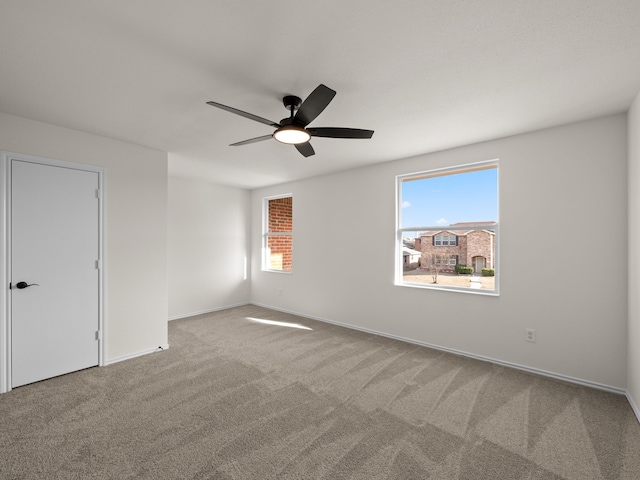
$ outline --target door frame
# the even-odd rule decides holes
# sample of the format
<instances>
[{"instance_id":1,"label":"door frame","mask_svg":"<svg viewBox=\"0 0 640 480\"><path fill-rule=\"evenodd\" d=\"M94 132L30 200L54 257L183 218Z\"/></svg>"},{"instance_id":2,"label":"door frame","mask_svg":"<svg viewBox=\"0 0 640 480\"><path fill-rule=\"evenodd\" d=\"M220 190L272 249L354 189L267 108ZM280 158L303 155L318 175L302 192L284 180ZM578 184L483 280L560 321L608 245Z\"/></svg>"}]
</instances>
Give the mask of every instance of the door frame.
<instances>
[{"instance_id":1,"label":"door frame","mask_svg":"<svg viewBox=\"0 0 640 480\"><path fill-rule=\"evenodd\" d=\"M11 334L11 296L9 290L11 263L11 161L16 160L45 165L93 172L98 174L99 196L98 201L99 246L98 299L98 314L99 336L98 340L99 356L99 366L105 366L106 346L105 290L106 269L105 248L105 230L104 226L106 193L105 189L106 173L104 168L95 166L3 151L0 151L0 394L11 390Z\"/></svg>"},{"instance_id":2,"label":"door frame","mask_svg":"<svg viewBox=\"0 0 640 480\"><path fill-rule=\"evenodd\" d=\"M481 273L477 270L483 270L481 269L486 268L487 264L486 257L482 256L483 255L479 255L472 258L473 263L474 273ZM477 268L478 264L478 259L482 259L482 265L480 269Z\"/></svg>"}]
</instances>

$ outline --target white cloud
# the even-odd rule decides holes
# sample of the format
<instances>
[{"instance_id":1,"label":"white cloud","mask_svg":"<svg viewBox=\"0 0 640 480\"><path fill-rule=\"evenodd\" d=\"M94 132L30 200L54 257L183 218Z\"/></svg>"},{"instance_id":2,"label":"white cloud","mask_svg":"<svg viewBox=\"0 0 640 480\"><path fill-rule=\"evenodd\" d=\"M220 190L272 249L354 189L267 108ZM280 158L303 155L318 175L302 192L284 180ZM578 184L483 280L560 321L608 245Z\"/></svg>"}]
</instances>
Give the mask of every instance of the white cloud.
<instances>
[{"instance_id":1,"label":"white cloud","mask_svg":"<svg viewBox=\"0 0 640 480\"><path fill-rule=\"evenodd\" d=\"M444 219L445 218L440 218L436 223L436 225L441 225L439 226L447 225L449 224L448 220Z\"/></svg>"},{"instance_id":2,"label":"white cloud","mask_svg":"<svg viewBox=\"0 0 640 480\"><path fill-rule=\"evenodd\" d=\"M407 208L411 206L411 203L408 201L403 201L401 205L402 208Z\"/></svg>"}]
</instances>

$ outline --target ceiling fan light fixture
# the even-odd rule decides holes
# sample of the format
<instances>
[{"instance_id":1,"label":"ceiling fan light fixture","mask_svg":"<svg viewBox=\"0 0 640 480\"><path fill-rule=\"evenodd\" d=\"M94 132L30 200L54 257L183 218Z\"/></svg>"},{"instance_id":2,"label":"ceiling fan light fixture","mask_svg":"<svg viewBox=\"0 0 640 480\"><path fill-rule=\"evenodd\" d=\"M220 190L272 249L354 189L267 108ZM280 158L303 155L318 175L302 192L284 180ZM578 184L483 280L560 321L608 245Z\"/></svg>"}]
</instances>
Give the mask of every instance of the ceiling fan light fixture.
<instances>
[{"instance_id":1,"label":"ceiling fan light fixture","mask_svg":"<svg viewBox=\"0 0 640 480\"><path fill-rule=\"evenodd\" d=\"M305 143L309 141L312 135L305 129L296 125L285 125L280 127L274 132L273 137L278 141L282 143L294 145Z\"/></svg>"},{"instance_id":2,"label":"ceiling fan light fixture","mask_svg":"<svg viewBox=\"0 0 640 480\"><path fill-rule=\"evenodd\" d=\"M305 157L313 156L315 152L310 142L311 137L317 137L351 139L370 139L375 131L360 129L331 127L319 128L315 127L305 128L322 113L336 95L335 91L320 83L303 102L298 96L289 95L283 96L283 104L289 112L290 116L277 122L225 105L213 101L205 102L209 105L235 114L262 124L267 125L276 129L273 133L234 143L229 146L241 146L274 139L282 143L294 146L299 153Z\"/></svg>"}]
</instances>

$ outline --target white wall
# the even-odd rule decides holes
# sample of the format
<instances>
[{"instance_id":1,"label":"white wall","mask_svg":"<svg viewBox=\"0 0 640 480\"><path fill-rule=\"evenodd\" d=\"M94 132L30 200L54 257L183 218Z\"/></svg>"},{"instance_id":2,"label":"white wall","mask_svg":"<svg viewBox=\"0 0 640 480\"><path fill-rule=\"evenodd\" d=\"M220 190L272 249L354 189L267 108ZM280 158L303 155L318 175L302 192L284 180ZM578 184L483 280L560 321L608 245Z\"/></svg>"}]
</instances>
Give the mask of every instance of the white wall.
<instances>
[{"instance_id":1,"label":"white wall","mask_svg":"<svg viewBox=\"0 0 640 480\"><path fill-rule=\"evenodd\" d=\"M0 113L0 150L104 167L106 171L105 246L106 268L106 359L111 361L149 351L167 343L167 153L94 135Z\"/></svg>"},{"instance_id":2,"label":"white wall","mask_svg":"<svg viewBox=\"0 0 640 480\"><path fill-rule=\"evenodd\" d=\"M260 252L261 204L263 196L292 192L294 196L294 271L291 275L260 271L260 255L253 255L251 299L254 303L389 334L620 389L626 387L627 337L627 131L626 116L622 114L388 163L256 190L252 194L252 251ZM394 286L395 175L486 160L500 158L501 279L499 297L495 297ZM524 328L537 329L537 344L524 342Z\"/></svg>"},{"instance_id":3,"label":"white wall","mask_svg":"<svg viewBox=\"0 0 640 480\"><path fill-rule=\"evenodd\" d=\"M640 376L640 94L636 98L628 114L629 166L629 256L628 262L629 268L628 286L629 310L628 337L628 371L627 386L628 394L636 409L636 414L640 416Z\"/></svg>"},{"instance_id":4,"label":"white wall","mask_svg":"<svg viewBox=\"0 0 640 480\"><path fill-rule=\"evenodd\" d=\"M250 283L248 278L249 258L249 207L250 193L246 190L215 185L201 181L169 177L168 242L169 319L174 319L249 302Z\"/></svg>"}]
</instances>

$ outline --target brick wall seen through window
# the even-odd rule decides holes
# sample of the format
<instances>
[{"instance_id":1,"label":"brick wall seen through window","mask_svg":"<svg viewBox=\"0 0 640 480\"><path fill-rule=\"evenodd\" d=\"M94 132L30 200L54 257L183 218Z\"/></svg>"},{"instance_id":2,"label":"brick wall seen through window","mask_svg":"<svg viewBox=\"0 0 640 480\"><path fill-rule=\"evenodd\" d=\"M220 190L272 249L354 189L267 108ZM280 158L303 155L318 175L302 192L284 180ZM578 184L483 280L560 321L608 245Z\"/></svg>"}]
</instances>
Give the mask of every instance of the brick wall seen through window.
<instances>
[{"instance_id":1,"label":"brick wall seen through window","mask_svg":"<svg viewBox=\"0 0 640 480\"><path fill-rule=\"evenodd\" d=\"M292 271L292 242L293 220L293 200L291 196L267 199L266 204L266 212L267 222L265 236L265 252L266 256L265 263L265 269L279 271Z\"/></svg>"}]
</instances>

